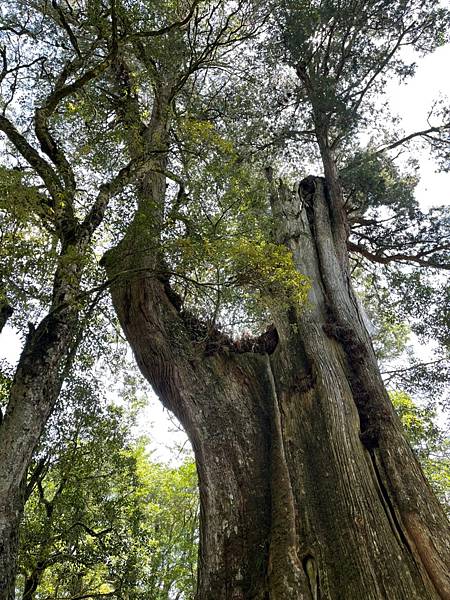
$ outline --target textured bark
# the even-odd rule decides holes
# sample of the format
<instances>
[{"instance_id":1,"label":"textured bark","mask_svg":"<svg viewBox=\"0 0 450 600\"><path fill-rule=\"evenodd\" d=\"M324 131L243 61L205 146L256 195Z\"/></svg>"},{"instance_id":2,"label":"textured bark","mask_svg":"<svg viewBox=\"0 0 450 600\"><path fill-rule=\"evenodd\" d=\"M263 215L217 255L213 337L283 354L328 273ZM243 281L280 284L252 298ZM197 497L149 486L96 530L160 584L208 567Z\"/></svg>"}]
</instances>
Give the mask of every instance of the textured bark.
<instances>
[{"instance_id":1,"label":"textured bark","mask_svg":"<svg viewBox=\"0 0 450 600\"><path fill-rule=\"evenodd\" d=\"M231 598L264 597L262 583L267 566L269 533L271 519L270 460L270 406L268 396L269 385L266 362L262 355L218 355L204 361L202 344L198 349L189 339L183 321L167 296L163 283L154 278L141 275L114 288L113 294L119 317L133 346L138 364L168 408L174 412L186 428L196 453L199 475L202 484L200 488L201 511L200 598Z\"/></svg>"},{"instance_id":2,"label":"textured bark","mask_svg":"<svg viewBox=\"0 0 450 600\"><path fill-rule=\"evenodd\" d=\"M48 313L35 329L31 326L14 376L4 417L0 425L0 600L13 600L18 544L18 531L24 507L27 470L34 450L57 400L63 381L65 372L73 359L78 339L81 281L83 270L83 257L89 245L92 234L99 222L97 213L76 228L72 222L61 234L62 246L54 278L52 302ZM107 193L106 188L99 196L101 201ZM99 205L93 204L96 211Z\"/></svg>"},{"instance_id":3,"label":"textured bark","mask_svg":"<svg viewBox=\"0 0 450 600\"><path fill-rule=\"evenodd\" d=\"M300 271L309 275L313 284L310 296L310 308L294 319L295 333L287 329L281 339L292 339L291 344L277 355L280 372L276 379L290 399L285 411L286 418L290 471L300 503L300 540L310 540L311 553L318 563L320 598L418 598L449 597L449 584L445 567L449 559L448 522L426 482L417 461L406 442L383 385L370 341L350 281L346 259L340 262L332 230L334 220L329 207L331 202L323 179L307 178L300 186L300 195L282 189L273 193L273 207L279 227L278 234L290 247ZM296 386L294 363L297 357L301 383L298 398L292 398L288 391ZM418 537L411 532L411 514L423 529ZM314 541L308 528L302 526L315 521ZM339 566L335 572L330 568L334 563ZM420 549L425 541L427 553Z\"/></svg>"},{"instance_id":4,"label":"textured bark","mask_svg":"<svg viewBox=\"0 0 450 600\"><path fill-rule=\"evenodd\" d=\"M197 461L201 503L199 578L197 596L199 600L267 598L399 600L450 598L446 567L449 552L446 519L403 435L380 377L372 346L348 277L348 257L342 251L343 232L332 233L332 228L344 226L330 211L330 200L324 179L309 177L295 193L282 187L272 190L272 205L279 241L291 248L297 268L312 279L308 307L275 316L279 339L275 350L267 354L260 345L252 352L240 352L228 345L209 347L193 338L190 326L167 282L154 277L157 258L143 254L137 225L131 228L123 242L106 257L106 267L111 277L119 271L130 273L113 288L112 297L121 323L141 369L167 408L175 413L190 437Z\"/></svg>"},{"instance_id":5,"label":"textured bark","mask_svg":"<svg viewBox=\"0 0 450 600\"><path fill-rule=\"evenodd\" d=\"M19 488L6 499L0 497L0 598L7 600L14 599L14 590L16 559L18 544L18 535L20 522L23 511L23 501Z\"/></svg>"},{"instance_id":6,"label":"textured bark","mask_svg":"<svg viewBox=\"0 0 450 600\"><path fill-rule=\"evenodd\" d=\"M23 490L28 466L31 460L32 454L57 399L62 381L60 369L68 353L77 325L77 311L69 308L51 314L43 320L37 329L29 334L13 381L6 413L0 428L0 596L1 600L14 598L14 586L19 524L23 513L24 497Z\"/></svg>"}]
</instances>

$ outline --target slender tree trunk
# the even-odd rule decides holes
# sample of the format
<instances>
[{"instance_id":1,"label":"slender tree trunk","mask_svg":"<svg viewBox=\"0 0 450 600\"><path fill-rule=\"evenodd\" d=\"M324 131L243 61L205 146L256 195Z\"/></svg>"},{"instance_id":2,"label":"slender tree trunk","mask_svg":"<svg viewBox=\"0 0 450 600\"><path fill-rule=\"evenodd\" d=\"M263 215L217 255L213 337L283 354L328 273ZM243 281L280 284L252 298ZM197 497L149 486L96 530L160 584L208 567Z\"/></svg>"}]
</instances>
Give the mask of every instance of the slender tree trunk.
<instances>
[{"instance_id":1,"label":"slender tree trunk","mask_svg":"<svg viewBox=\"0 0 450 600\"><path fill-rule=\"evenodd\" d=\"M298 269L311 278L312 286L307 307L276 315L277 340L257 339L252 352L243 352L216 332L208 342L196 341L195 330L202 324L180 313L177 298L166 281L155 278L155 258L142 252L138 230L132 227L123 241L104 261L110 276L119 271L130 273L112 289L113 300L121 323L141 369L167 408L173 411L184 426L193 445L198 468L201 506L198 599L337 599L400 600L450 598L446 567L448 559L448 524L403 436L383 384L348 276L347 257L337 245L345 234L331 229L344 225L330 212L330 199L324 179L310 177L303 181L298 192L272 189L272 204L279 242L289 245Z\"/></svg>"},{"instance_id":2,"label":"slender tree trunk","mask_svg":"<svg viewBox=\"0 0 450 600\"><path fill-rule=\"evenodd\" d=\"M25 498L23 491L26 481L27 470L34 450L58 396L61 384L60 369L75 333L77 324L76 311L71 310L58 312L44 319L36 330L29 334L13 381L8 405L3 422L0 427L0 600L8 600L14 598L14 587L18 541L18 531L23 512Z\"/></svg>"},{"instance_id":3,"label":"slender tree trunk","mask_svg":"<svg viewBox=\"0 0 450 600\"><path fill-rule=\"evenodd\" d=\"M81 231L79 238L64 242L54 280L52 304L48 313L35 329L31 326L14 376L4 417L0 425L0 600L12 600L14 596L19 527L24 509L27 472L33 453L59 395L67 362L73 355L76 348L75 341L78 329L79 302L76 297L80 292L80 284L83 268L82 261L75 258L85 252L92 232Z\"/></svg>"}]
</instances>

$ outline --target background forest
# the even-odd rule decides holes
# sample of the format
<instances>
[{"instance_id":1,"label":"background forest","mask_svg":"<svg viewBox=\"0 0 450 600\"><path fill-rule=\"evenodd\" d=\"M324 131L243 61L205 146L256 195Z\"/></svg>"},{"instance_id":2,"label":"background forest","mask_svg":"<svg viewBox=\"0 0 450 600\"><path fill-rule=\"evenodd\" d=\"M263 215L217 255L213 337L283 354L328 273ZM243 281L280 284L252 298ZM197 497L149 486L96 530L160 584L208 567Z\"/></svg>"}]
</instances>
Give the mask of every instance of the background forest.
<instances>
[{"instance_id":1,"label":"background forest","mask_svg":"<svg viewBox=\"0 0 450 600\"><path fill-rule=\"evenodd\" d=\"M131 356L118 299L111 301L110 290L143 271L162 287L191 337L187 362L258 353L270 354L280 313L310 310L311 277L299 270L291 247L281 235L273 209L274 189L297 190L300 179L312 174L337 182L347 221L349 269L364 324L369 331L384 381L407 437L435 493L448 513L450 504L450 445L445 412L448 408L450 221L448 198L432 198L424 209L416 198L420 156L432 156L439 171L449 172L449 108L443 97L430 106L427 127L403 132L399 116L391 113L384 92L388 82L408 82L420 58L449 42L449 13L442 4L431 0L388 2L376 0L269 2L86 0L14 0L0 11L0 330L11 328L22 340L21 357L0 362L0 530L5 540L0 599L47 600L98 598L193 599L196 590L200 503L193 453L176 447L168 464L153 459L141 421L148 389ZM185 335L174 332L173 353L185 356ZM144 359L133 345L139 367L149 380ZM155 391L164 398L164 384Z\"/></svg>"}]
</instances>

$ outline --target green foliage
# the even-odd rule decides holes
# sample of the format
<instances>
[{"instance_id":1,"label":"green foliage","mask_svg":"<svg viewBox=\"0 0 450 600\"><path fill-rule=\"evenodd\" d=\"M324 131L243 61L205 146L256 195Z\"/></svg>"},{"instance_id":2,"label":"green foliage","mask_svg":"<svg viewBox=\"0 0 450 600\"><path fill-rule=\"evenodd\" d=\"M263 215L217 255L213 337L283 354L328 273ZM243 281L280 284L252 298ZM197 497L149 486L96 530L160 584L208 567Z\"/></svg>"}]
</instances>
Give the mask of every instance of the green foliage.
<instances>
[{"instance_id":1,"label":"green foliage","mask_svg":"<svg viewBox=\"0 0 450 600\"><path fill-rule=\"evenodd\" d=\"M422 258L431 255L437 266L448 263L448 217L443 210L421 214L413 197L416 176L402 172L372 148L358 151L348 135L373 124L375 94L381 91L389 74L405 79L415 68L392 52L397 42L427 52L443 42L447 12L434 0L345 2L289 1L269 3L277 21L263 33L259 51L247 41L267 17L254 24L254 2L196 2L194 20L183 22L193 5L169 0L106 3L95 0L86 3L61 3L59 14L51 2L13 3L3 10L0 32L12 68L2 82L2 108L37 149L40 141L33 136L33 109L44 104L53 86L73 81L111 53L115 25L121 49L109 69L64 97L51 117L48 130L61 155L48 161L62 177L61 154L71 166L77 183L71 202L80 224L92 205L100 184L141 153L151 173L161 148L144 149L160 87L171 87L168 156L163 169L169 182L160 212L163 225L142 221L143 251L162 254L162 267L186 308L213 324L221 321L233 334L246 325L258 331L272 310L305 303L309 282L295 267L289 250L273 242L263 166L287 155L286 140L301 141L294 149L308 168L317 164L317 133L324 134L340 165L353 241L384 260L407 249ZM132 420L116 408L102 409L101 381L92 374L99 360L121 368L121 357L111 353L111 342L116 336L109 302L89 292L105 282L94 256L120 239L134 215L138 185L128 185L111 201L104 228L83 257L70 250L60 264L68 268L79 260L87 267L80 295L80 344L76 366L64 388L58 410L36 454L30 481L34 483L26 509L21 544L21 585L39 573L37 595L48 600L105 594L115 598L192 598L195 575L198 506L194 465L173 469L150 462L143 445L126 434ZM8 145L0 172L1 284L16 310L12 322L24 332L27 324L49 307L59 246L54 232L55 214L41 181L18 149ZM404 349L409 331L402 317L412 318L412 328L448 344L449 289L414 270L406 258L398 259L406 267L364 273L373 294L367 305L378 331L375 342L381 359L397 358ZM406 395L393 397L412 442L440 496L449 496L448 450L433 424L433 415L415 407ZM0 404L6 404L10 378L0 379ZM268 48L260 62L260 47ZM66 82L59 78L65 68Z\"/></svg>"},{"instance_id":2,"label":"green foliage","mask_svg":"<svg viewBox=\"0 0 450 600\"><path fill-rule=\"evenodd\" d=\"M385 155L378 155L369 149L355 153L340 172L347 199L353 210L362 214L368 210L373 210L382 206L395 208L402 207L407 207L410 214L414 215L417 203L414 197L414 190L418 182L417 177L411 174L403 174L389 157Z\"/></svg>"},{"instance_id":3,"label":"green foliage","mask_svg":"<svg viewBox=\"0 0 450 600\"><path fill-rule=\"evenodd\" d=\"M308 289L308 280L296 270L291 253L284 247L264 240L261 235L250 238L245 237L205 239L187 238L176 240L170 247L173 256L178 256L177 268L179 273L184 274L191 272L201 273L210 278L210 285L229 303L234 302L237 295L253 293L255 308L267 309L271 304L286 307L292 303L300 306L305 303ZM202 285L208 285L204 280Z\"/></svg>"},{"instance_id":4,"label":"green foliage","mask_svg":"<svg viewBox=\"0 0 450 600\"><path fill-rule=\"evenodd\" d=\"M12 381L11 377L8 374L8 369L1 360L0 365L0 410L3 410L3 407L7 405L8 400L9 396L9 392Z\"/></svg>"},{"instance_id":5,"label":"green foliage","mask_svg":"<svg viewBox=\"0 0 450 600\"><path fill-rule=\"evenodd\" d=\"M233 333L248 325L257 330L264 325L270 307L286 308L290 303L301 306L305 302L309 283L296 269L291 254L286 248L271 241L271 223L266 182L254 165L238 156L233 139L211 121L182 118L177 123L182 144L180 148L180 179L186 173L187 188L173 196L168 208L163 247L166 262L170 269L173 285L183 298L185 308L193 309L208 321L217 322Z\"/></svg>"},{"instance_id":6,"label":"green foliage","mask_svg":"<svg viewBox=\"0 0 450 600\"><path fill-rule=\"evenodd\" d=\"M431 408L423 408L414 403L409 395L401 391L390 392L390 396L396 411L400 417L408 440L420 459L423 469L435 492L448 512L450 512L450 440L436 424L436 412Z\"/></svg>"},{"instance_id":7,"label":"green foliage","mask_svg":"<svg viewBox=\"0 0 450 600\"><path fill-rule=\"evenodd\" d=\"M0 262L2 266L0 276L0 288L7 291L8 301L15 308L10 322L20 329L29 321L33 322L35 313L50 300L50 278L55 266L56 251L54 238L45 228L41 219L41 205L35 190L22 184L22 176L9 172L5 178L5 172L0 172L0 188L4 189L0 196Z\"/></svg>"},{"instance_id":8,"label":"green foliage","mask_svg":"<svg viewBox=\"0 0 450 600\"><path fill-rule=\"evenodd\" d=\"M378 360L383 364L398 358L405 352L411 333L410 327L398 310L396 306L392 306L391 300L392 292L389 288L381 285L374 274L365 272L364 269L358 268L354 270L354 277L362 304L372 324L371 335L374 347Z\"/></svg>"},{"instance_id":9,"label":"green foliage","mask_svg":"<svg viewBox=\"0 0 450 600\"><path fill-rule=\"evenodd\" d=\"M407 323L399 319L398 317L387 311L378 314L376 318L377 327L377 331L373 338L377 358L381 361L391 360L400 357L405 350L410 337L410 329Z\"/></svg>"},{"instance_id":10,"label":"green foliage","mask_svg":"<svg viewBox=\"0 0 450 600\"><path fill-rule=\"evenodd\" d=\"M152 462L145 449L144 441L134 442L127 433L130 423L123 411L110 406L94 418L86 414L56 455L54 450L48 455L38 455L30 480L33 490L27 503L21 536L20 569L19 583L23 593L37 577L36 597L55 598L106 594L114 598L151 598L167 600L177 593L179 598L192 598L195 583L196 569L198 504L195 467L191 462L172 468Z\"/></svg>"},{"instance_id":11,"label":"green foliage","mask_svg":"<svg viewBox=\"0 0 450 600\"><path fill-rule=\"evenodd\" d=\"M436 416L433 410L417 406L410 397L404 392L400 391L390 392L390 397L406 431L411 445L421 454L429 455L430 449L439 438L439 431L433 420Z\"/></svg>"},{"instance_id":12,"label":"green foliage","mask_svg":"<svg viewBox=\"0 0 450 600\"><path fill-rule=\"evenodd\" d=\"M371 103L371 95L381 92L389 74L404 78L414 73L414 63L405 62L396 51L399 44L412 47L422 52L429 52L445 41L448 22L448 11L435 0L396 0L372 0L361 2L328 0L324 2L306 0L296 1L285 0L273 4L282 24L281 45L288 61L297 71L304 87L304 92L312 103L316 126L329 128L334 142L353 131Z\"/></svg>"},{"instance_id":13,"label":"green foliage","mask_svg":"<svg viewBox=\"0 0 450 600\"><path fill-rule=\"evenodd\" d=\"M268 305L288 306L292 304L301 306L305 303L309 287L308 278L300 274L295 267L292 254L286 247L263 240L241 238L235 246L230 248L227 254L230 258L232 266L232 271L236 273L236 280L243 286L252 285L258 289L264 302Z\"/></svg>"},{"instance_id":14,"label":"green foliage","mask_svg":"<svg viewBox=\"0 0 450 600\"><path fill-rule=\"evenodd\" d=\"M42 197L36 187L32 185L25 173L18 170L6 168L5 166L0 166L0 210L15 214L15 218L23 223L31 220L36 221L36 215L41 209Z\"/></svg>"}]
</instances>

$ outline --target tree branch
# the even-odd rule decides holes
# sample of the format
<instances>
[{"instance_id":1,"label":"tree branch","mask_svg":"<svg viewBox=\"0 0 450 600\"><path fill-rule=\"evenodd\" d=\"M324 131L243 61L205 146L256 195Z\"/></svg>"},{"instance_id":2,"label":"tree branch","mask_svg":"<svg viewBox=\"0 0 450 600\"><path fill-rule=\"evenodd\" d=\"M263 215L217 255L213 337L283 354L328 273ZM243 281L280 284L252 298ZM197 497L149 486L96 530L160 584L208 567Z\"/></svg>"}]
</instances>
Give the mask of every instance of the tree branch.
<instances>
[{"instance_id":1,"label":"tree branch","mask_svg":"<svg viewBox=\"0 0 450 600\"><path fill-rule=\"evenodd\" d=\"M438 133L445 130L450 129L450 122L443 125L436 127L431 127L427 129L412 133L392 143L380 148L373 153L376 155L378 155L384 152L395 148L417 137L427 136L431 133Z\"/></svg>"},{"instance_id":2,"label":"tree branch","mask_svg":"<svg viewBox=\"0 0 450 600\"><path fill-rule=\"evenodd\" d=\"M174 22L160 29L144 31L132 34L135 37L155 37L163 35L170 32L174 29L180 28L188 24L194 14L196 9L200 2L200 0L194 0L190 9L187 15L183 19Z\"/></svg>"},{"instance_id":3,"label":"tree branch","mask_svg":"<svg viewBox=\"0 0 450 600\"><path fill-rule=\"evenodd\" d=\"M386 256L372 252L365 247L348 240L347 243L348 250L351 252L356 252L372 262L375 262L386 265L395 262L414 263L420 266L438 268L436 269L450 270L450 263L439 263L430 259L423 258L425 253L414 255L399 253ZM426 253L428 254L436 250L433 249ZM450 248L450 243L447 247ZM448 249L446 247L442 249Z\"/></svg>"},{"instance_id":4,"label":"tree branch","mask_svg":"<svg viewBox=\"0 0 450 600\"><path fill-rule=\"evenodd\" d=\"M46 468L48 464L46 458L41 458L38 462L27 484L25 494L25 501L27 501L34 489L38 482L38 481L42 481L42 475L45 474Z\"/></svg>"},{"instance_id":5,"label":"tree branch","mask_svg":"<svg viewBox=\"0 0 450 600\"><path fill-rule=\"evenodd\" d=\"M69 84L65 85L65 82L70 72L78 61L72 61L65 66L59 77L54 90L50 93L42 107L36 109L35 114L35 131L43 152L47 155L59 170L67 190L73 193L76 187L75 178L72 167L66 157L49 131L49 119L52 115L62 100L83 88L88 82L102 74L111 65L113 51L101 62L84 73L80 77Z\"/></svg>"},{"instance_id":6,"label":"tree branch","mask_svg":"<svg viewBox=\"0 0 450 600\"><path fill-rule=\"evenodd\" d=\"M140 173L140 169L132 170L137 161L131 161L118 172L116 176L107 183L102 184L99 189L99 192L93 205L89 212L86 216L81 226L83 233L89 237L95 231L102 221L108 204L112 196L122 189L128 184Z\"/></svg>"},{"instance_id":7,"label":"tree branch","mask_svg":"<svg viewBox=\"0 0 450 600\"><path fill-rule=\"evenodd\" d=\"M68 35L71 43L79 58L83 58L75 35L74 34L72 29L68 23L65 17L64 12L56 0L52 0L52 7L55 9L59 16L62 27L64 28Z\"/></svg>"},{"instance_id":8,"label":"tree branch","mask_svg":"<svg viewBox=\"0 0 450 600\"><path fill-rule=\"evenodd\" d=\"M7 117L0 115L0 131L3 131L17 150L43 180L49 192L53 198L57 198L59 194L63 191L60 180L51 165L35 150Z\"/></svg>"}]
</instances>

